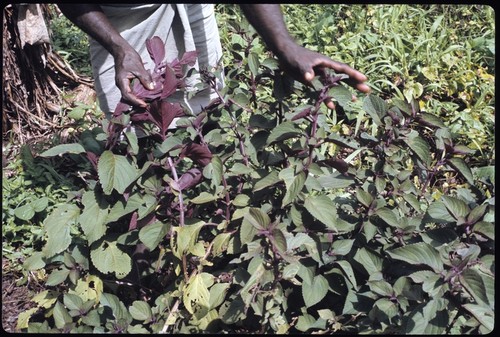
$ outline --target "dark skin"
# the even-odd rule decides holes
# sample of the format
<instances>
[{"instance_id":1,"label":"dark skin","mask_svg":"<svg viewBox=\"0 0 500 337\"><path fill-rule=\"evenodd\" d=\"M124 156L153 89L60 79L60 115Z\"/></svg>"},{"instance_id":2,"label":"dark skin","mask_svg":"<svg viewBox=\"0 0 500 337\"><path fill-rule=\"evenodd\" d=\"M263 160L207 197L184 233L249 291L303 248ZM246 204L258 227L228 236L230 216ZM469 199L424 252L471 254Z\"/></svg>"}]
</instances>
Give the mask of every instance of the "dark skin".
<instances>
[{"instance_id":1,"label":"dark skin","mask_svg":"<svg viewBox=\"0 0 500 337\"><path fill-rule=\"evenodd\" d=\"M309 86L316 75L323 76L327 67L339 74L344 74L350 77L344 82L361 92L368 93L372 90L366 83L367 77L360 72L343 63L332 60L326 56L298 45L288 33L279 4L241 4L240 6L247 19L257 31L271 51L276 55L282 68L295 79ZM60 11L72 22L102 45L113 57L115 61L116 83L122 94L123 100L133 106L145 107L147 103L133 95L130 86L131 81L136 78L147 88L154 88L151 75L147 72L139 55L109 22L99 5L89 4L59 4ZM332 101L325 102L329 108L335 108Z\"/></svg>"}]
</instances>

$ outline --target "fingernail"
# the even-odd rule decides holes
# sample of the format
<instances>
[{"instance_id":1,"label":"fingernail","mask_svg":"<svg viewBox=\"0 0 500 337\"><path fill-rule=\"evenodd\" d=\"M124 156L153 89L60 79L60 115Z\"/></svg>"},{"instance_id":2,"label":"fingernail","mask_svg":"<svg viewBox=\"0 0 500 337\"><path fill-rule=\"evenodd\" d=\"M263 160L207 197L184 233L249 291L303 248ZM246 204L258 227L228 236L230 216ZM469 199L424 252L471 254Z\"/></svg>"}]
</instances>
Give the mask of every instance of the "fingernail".
<instances>
[{"instance_id":1,"label":"fingernail","mask_svg":"<svg viewBox=\"0 0 500 337\"><path fill-rule=\"evenodd\" d=\"M154 83L152 81L149 85L149 89L154 89L155 87Z\"/></svg>"}]
</instances>

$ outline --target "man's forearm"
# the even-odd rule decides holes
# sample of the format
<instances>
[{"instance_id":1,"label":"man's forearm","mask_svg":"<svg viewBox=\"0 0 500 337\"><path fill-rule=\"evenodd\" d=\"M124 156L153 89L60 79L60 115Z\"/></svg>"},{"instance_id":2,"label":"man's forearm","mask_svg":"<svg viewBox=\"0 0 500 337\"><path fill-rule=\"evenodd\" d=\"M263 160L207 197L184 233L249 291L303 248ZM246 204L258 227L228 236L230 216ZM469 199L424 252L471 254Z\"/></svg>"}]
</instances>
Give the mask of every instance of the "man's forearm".
<instances>
[{"instance_id":1,"label":"man's forearm","mask_svg":"<svg viewBox=\"0 0 500 337\"><path fill-rule=\"evenodd\" d=\"M128 48L130 48L129 44L123 39L119 33L110 23L99 5L87 4L58 4L59 8L64 15L77 26L94 39L110 52L114 57Z\"/></svg>"},{"instance_id":2,"label":"man's forearm","mask_svg":"<svg viewBox=\"0 0 500 337\"><path fill-rule=\"evenodd\" d=\"M286 27L281 9L279 4L240 4L240 6L247 19L257 31L268 47L272 51L279 57L283 54L289 52L291 48L297 46L294 40L290 35Z\"/></svg>"}]
</instances>

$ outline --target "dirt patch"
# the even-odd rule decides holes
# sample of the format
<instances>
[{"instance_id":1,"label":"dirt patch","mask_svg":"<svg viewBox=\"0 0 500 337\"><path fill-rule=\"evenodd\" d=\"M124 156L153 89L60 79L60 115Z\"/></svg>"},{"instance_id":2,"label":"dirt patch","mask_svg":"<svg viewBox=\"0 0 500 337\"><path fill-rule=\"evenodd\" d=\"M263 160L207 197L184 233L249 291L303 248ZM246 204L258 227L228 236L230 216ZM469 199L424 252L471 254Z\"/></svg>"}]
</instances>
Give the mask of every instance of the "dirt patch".
<instances>
[{"instance_id":1,"label":"dirt patch","mask_svg":"<svg viewBox=\"0 0 500 337\"><path fill-rule=\"evenodd\" d=\"M25 285L18 286L16 282L22 277L14 272L10 271L8 266L10 262L6 259L2 257L2 310L1 314L2 318L2 330L9 333L20 332L16 330L17 320L20 313L34 307L34 303L30 301L35 291L31 286Z\"/></svg>"}]
</instances>

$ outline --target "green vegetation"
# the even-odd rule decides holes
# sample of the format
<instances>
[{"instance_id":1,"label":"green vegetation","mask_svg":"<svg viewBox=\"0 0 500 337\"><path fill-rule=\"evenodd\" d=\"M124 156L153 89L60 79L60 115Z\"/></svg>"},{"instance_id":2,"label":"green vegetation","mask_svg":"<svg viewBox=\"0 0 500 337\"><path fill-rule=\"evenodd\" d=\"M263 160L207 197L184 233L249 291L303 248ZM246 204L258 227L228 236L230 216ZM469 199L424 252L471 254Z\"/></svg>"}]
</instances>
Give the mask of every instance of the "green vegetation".
<instances>
[{"instance_id":1,"label":"green vegetation","mask_svg":"<svg viewBox=\"0 0 500 337\"><path fill-rule=\"evenodd\" d=\"M494 168L494 12L489 6L284 5L289 30L305 45L352 65L369 76L375 92L352 101L353 91L332 75L325 81L316 78L314 88L307 88L287 78L235 6L217 5L225 56L226 87L220 94L222 101L198 116L182 118L183 126L173 130L167 128L179 107L150 98L150 111L123 111L107 123L83 123L81 106L68 117L79 133L68 141L57 141L31 150L27 148L4 169L2 230L4 257L23 262L24 283L33 277L47 289L33 297L34 307L19 315L18 328L22 332L137 333L290 333L487 334L494 327ZM142 139L123 128L130 123L146 131ZM322 102L328 97L334 97L338 109L331 111Z\"/></svg>"}]
</instances>

